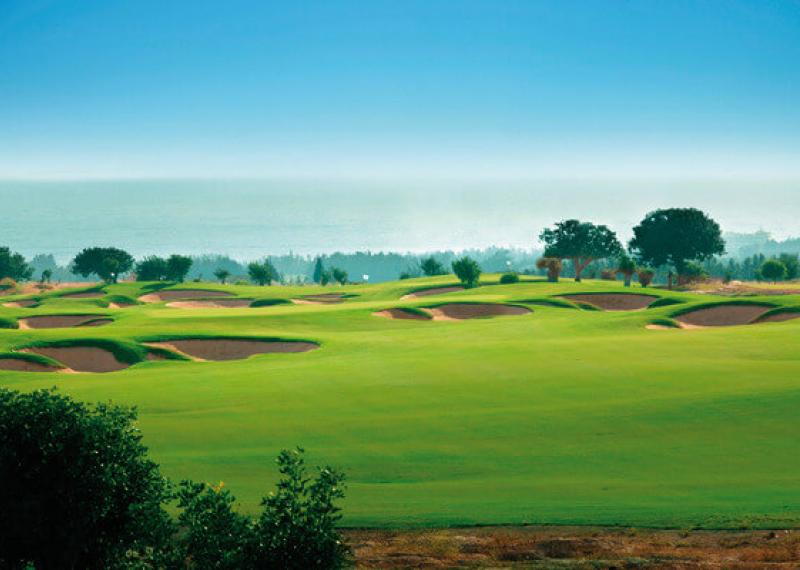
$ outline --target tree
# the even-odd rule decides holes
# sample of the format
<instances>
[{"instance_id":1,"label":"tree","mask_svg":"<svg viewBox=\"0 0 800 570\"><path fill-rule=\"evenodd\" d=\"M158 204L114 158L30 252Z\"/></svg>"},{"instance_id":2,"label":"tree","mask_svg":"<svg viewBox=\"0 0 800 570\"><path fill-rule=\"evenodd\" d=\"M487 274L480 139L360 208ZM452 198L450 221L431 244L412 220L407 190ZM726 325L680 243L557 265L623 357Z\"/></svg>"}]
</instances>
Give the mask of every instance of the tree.
<instances>
[{"instance_id":1,"label":"tree","mask_svg":"<svg viewBox=\"0 0 800 570\"><path fill-rule=\"evenodd\" d=\"M622 255L618 261L617 268L617 272L623 275L624 279L624 287L631 287L631 279L636 270L636 265L633 259L626 255Z\"/></svg>"},{"instance_id":2,"label":"tree","mask_svg":"<svg viewBox=\"0 0 800 570\"><path fill-rule=\"evenodd\" d=\"M42 270L40 282L43 283L50 283L50 282L52 278L52 270L48 269Z\"/></svg>"},{"instance_id":3,"label":"tree","mask_svg":"<svg viewBox=\"0 0 800 570\"><path fill-rule=\"evenodd\" d=\"M465 256L452 262L452 267L453 271L465 288L472 288L478 286L481 270L477 262L469 257Z\"/></svg>"},{"instance_id":4,"label":"tree","mask_svg":"<svg viewBox=\"0 0 800 570\"><path fill-rule=\"evenodd\" d=\"M689 261L702 261L726 252L719 225L702 211L692 208L671 208L657 210L647 214L640 224L633 229L634 236L629 243L629 248L639 262L659 267L666 265L674 267L679 276L685 274ZM670 287L672 282L670 273Z\"/></svg>"},{"instance_id":5,"label":"tree","mask_svg":"<svg viewBox=\"0 0 800 570\"><path fill-rule=\"evenodd\" d=\"M134 409L104 404L89 406L49 390L39 390L24 394L0 388L0 542L0 567L23 568L30 564L39 570L99 568L109 567L136 544L150 541L156 534L163 535L169 520L160 505L168 498L168 488L155 463L149 460L139 432L133 425L137 415Z\"/></svg>"},{"instance_id":6,"label":"tree","mask_svg":"<svg viewBox=\"0 0 800 570\"><path fill-rule=\"evenodd\" d=\"M162 281L166 279L167 267L167 262L163 258L156 256L150 256L137 263L135 268L136 278L137 281Z\"/></svg>"},{"instance_id":7,"label":"tree","mask_svg":"<svg viewBox=\"0 0 800 570\"><path fill-rule=\"evenodd\" d=\"M120 274L126 273L133 267L134 259L130 254L120 249L111 247L105 248L99 246L82 250L73 260L71 271L87 277L93 273L106 282L116 283Z\"/></svg>"},{"instance_id":8,"label":"tree","mask_svg":"<svg viewBox=\"0 0 800 570\"><path fill-rule=\"evenodd\" d=\"M331 272L327 270L323 270L320 276L320 282L319 282L322 286L326 286L330 283L333 278Z\"/></svg>"},{"instance_id":9,"label":"tree","mask_svg":"<svg viewBox=\"0 0 800 570\"><path fill-rule=\"evenodd\" d=\"M333 280L337 282L341 285L347 284L348 276L347 272L342 269L338 268L332 268L331 273Z\"/></svg>"},{"instance_id":10,"label":"tree","mask_svg":"<svg viewBox=\"0 0 800 570\"><path fill-rule=\"evenodd\" d=\"M541 270L547 270L548 282L558 282L562 267L562 263L559 258L549 257L544 257L537 260L536 267Z\"/></svg>"},{"instance_id":11,"label":"tree","mask_svg":"<svg viewBox=\"0 0 800 570\"><path fill-rule=\"evenodd\" d=\"M539 237L545 245L544 257L552 257L571 260L575 270L575 281L581 281L581 272L594 260L617 256L621 253L622 247L615 233L606 226L572 219L555 224L555 227L543 230Z\"/></svg>"},{"instance_id":12,"label":"tree","mask_svg":"<svg viewBox=\"0 0 800 570\"><path fill-rule=\"evenodd\" d=\"M776 282L785 279L787 272L786 266L780 261L776 259L769 259L762 264L759 270L761 276L768 281Z\"/></svg>"},{"instance_id":13,"label":"tree","mask_svg":"<svg viewBox=\"0 0 800 570\"><path fill-rule=\"evenodd\" d=\"M7 247L0 247L0 279L8 278L17 281L25 281L31 278L33 271L21 254L13 252Z\"/></svg>"},{"instance_id":14,"label":"tree","mask_svg":"<svg viewBox=\"0 0 800 570\"><path fill-rule=\"evenodd\" d=\"M271 285L272 281L278 280L279 278L277 271L269 260L265 259L263 263L251 262L248 266L248 272L250 279L259 285Z\"/></svg>"},{"instance_id":15,"label":"tree","mask_svg":"<svg viewBox=\"0 0 800 570\"><path fill-rule=\"evenodd\" d=\"M219 268L214 271L214 276L223 284L225 284L227 279L231 276L230 271L223 268Z\"/></svg>"},{"instance_id":16,"label":"tree","mask_svg":"<svg viewBox=\"0 0 800 570\"><path fill-rule=\"evenodd\" d=\"M645 288L650 285L655 275L655 271L651 269L647 268L639 268L637 271L637 276L639 281L641 285Z\"/></svg>"},{"instance_id":17,"label":"tree","mask_svg":"<svg viewBox=\"0 0 800 570\"><path fill-rule=\"evenodd\" d=\"M316 257L315 264L312 278L314 283L322 284L322 280L325 270L322 259L321 257Z\"/></svg>"},{"instance_id":18,"label":"tree","mask_svg":"<svg viewBox=\"0 0 800 570\"><path fill-rule=\"evenodd\" d=\"M785 278L788 280L793 280L800 276L800 256L797 254L781 253L777 259L786 266L786 274Z\"/></svg>"},{"instance_id":19,"label":"tree","mask_svg":"<svg viewBox=\"0 0 800 570\"><path fill-rule=\"evenodd\" d=\"M168 281L183 282L191 267L193 262L190 257L174 254L166 260L166 278Z\"/></svg>"},{"instance_id":20,"label":"tree","mask_svg":"<svg viewBox=\"0 0 800 570\"><path fill-rule=\"evenodd\" d=\"M420 261L420 268L424 275L428 276L432 276L443 275L447 273L443 264L438 261L432 256L431 256Z\"/></svg>"}]
</instances>

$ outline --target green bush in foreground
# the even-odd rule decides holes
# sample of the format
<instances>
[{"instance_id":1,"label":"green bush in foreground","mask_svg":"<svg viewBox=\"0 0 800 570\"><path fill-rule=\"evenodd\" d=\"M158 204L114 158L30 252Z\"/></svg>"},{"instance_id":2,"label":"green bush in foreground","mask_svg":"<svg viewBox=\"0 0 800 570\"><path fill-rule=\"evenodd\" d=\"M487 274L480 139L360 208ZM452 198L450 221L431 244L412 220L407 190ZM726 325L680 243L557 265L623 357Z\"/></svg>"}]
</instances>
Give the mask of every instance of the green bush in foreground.
<instances>
[{"instance_id":1,"label":"green bush in foreground","mask_svg":"<svg viewBox=\"0 0 800 570\"><path fill-rule=\"evenodd\" d=\"M234 511L235 498L224 488L184 480L175 494L155 463L150 460L135 425L136 410L109 404L85 405L52 390L40 390L25 394L0 388L0 567L12 569L63 570L103 568L132 570L146 568L216 570L297 569L335 569L350 566L349 552L335 528L341 516L337 503L344 497L343 474L329 467L321 468L316 478L307 476L302 449L282 452L277 459L281 478L275 491L263 500L263 513L256 520ZM177 498L178 519L168 516L165 505Z\"/></svg>"},{"instance_id":2,"label":"green bush in foreground","mask_svg":"<svg viewBox=\"0 0 800 570\"><path fill-rule=\"evenodd\" d=\"M511 284L518 283L520 279L518 273L514 272L504 273L500 278L500 284Z\"/></svg>"}]
</instances>

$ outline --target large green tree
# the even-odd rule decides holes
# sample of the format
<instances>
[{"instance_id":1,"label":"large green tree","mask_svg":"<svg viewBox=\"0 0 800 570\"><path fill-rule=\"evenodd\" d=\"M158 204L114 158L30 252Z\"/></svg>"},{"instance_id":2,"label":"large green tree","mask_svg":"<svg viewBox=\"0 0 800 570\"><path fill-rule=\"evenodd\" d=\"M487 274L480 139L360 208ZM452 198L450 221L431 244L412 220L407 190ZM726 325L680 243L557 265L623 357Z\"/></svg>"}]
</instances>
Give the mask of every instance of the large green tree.
<instances>
[{"instance_id":1,"label":"large green tree","mask_svg":"<svg viewBox=\"0 0 800 570\"><path fill-rule=\"evenodd\" d=\"M27 263L25 259L21 254L13 252L7 247L0 247L0 279L9 278L18 281L24 281L31 278L33 270Z\"/></svg>"},{"instance_id":2,"label":"large green tree","mask_svg":"<svg viewBox=\"0 0 800 570\"><path fill-rule=\"evenodd\" d=\"M248 273L251 280L259 285L270 285L272 281L276 281L280 279L279 273L268 258L261 263L257 262L251 262L248 266Z\"/></svg>"},{"instance_id":3,"label":"large green tree","mask_svg":"<svg viewBox=\"0 0 800 570\"><path fill-rule=\"evenodd\" d=\"M432 276L443 275L447 273L447 272L443 264L437 260L432 256L423 259L420 263L420 268L425 276Z\"/></svg>"},{"instance_id":4,"label":"large green tree","mask_svg":"<svg viewBox=\"0 0 800 570\"><path fill-rule=\"evenodd\" d=\"M466 256L452 262L452 268L454 273L459 279L465 288L472 288L478 286L481 273L481 269L478 263L470 257Z\"/></svg>"},{"instance_id":5,"label":"large green tree","mask_svg":"<svg viewBox=\"0 0 800 570\"><path fill-rule=\"evenodd\" d=\"M557 223L553 228L548 228L542 231L539 238L545 245L544 257L548 258L571 259L575 270L575 281L581 281L581 273L591 262L600 259L618 256L622 251L622 247L615 233L606 226L572 219Z\"/></svg>"},{"instance_id":6,"label":"large green tree","mask_svg":"<svg viewBox=\"0 0 800 570\"><path fill-rule=\"evenodd\" d=\"M184 281L193 263L192 259L190 257L181 255L173 254L166 261L166 277L168 281L182 282Z\"/></svg>"},{"instance_id":7,"label":"large green tree","mask_svg":"<svg viewBox=\"0 0 800 570\"><path fill-rule=\"evenodd\" d=\"M112 247L95 247L82 250L72 261L72 271L86 277L93 274L107 282L116 283L119 276L129 271L133 267L134 259L130 254L123 250Z\"/></svg>"},{"instance_id":8,"label":"large green tree","mask_svg":"<svg viewBox=\"0 0 800 570\"><path fill-rule=\"evenodd\" d=\"M705 213L695 208L670 208L661 209L648 213L642 221L633 230L634 236L629 243L629 249L639 262L656 267L663 266L672 266L679 275L685 275L689 261L702 261L717 255L725 254L725 245L719 225Z\"/></svg>"}]
</instances>

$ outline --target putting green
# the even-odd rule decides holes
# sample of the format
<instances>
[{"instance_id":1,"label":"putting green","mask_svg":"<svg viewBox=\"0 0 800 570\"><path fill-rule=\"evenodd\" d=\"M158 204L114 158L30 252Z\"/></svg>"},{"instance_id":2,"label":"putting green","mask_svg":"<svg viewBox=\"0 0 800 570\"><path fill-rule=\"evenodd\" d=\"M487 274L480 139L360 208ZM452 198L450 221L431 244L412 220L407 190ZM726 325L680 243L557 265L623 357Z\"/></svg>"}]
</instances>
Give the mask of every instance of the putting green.
<instances>
[{"instance_id":1,"label":"putting green","mask_svg":"<svg viewBox=\"0 0 800 570\"><path fill-rule=\"evenodd\" d=\"M621 283L600 281L549 283L537 280L498 286L498 275L487 275L481 288L401 300L409 291L455 285L452 276L347 287L250 287L185 284L185 288L225 291L246 299L299 299L330 292L348 293L341 303L307 304L268 302L263 307L171 309L163 302L113 309L107 301L153 293L153 284L128 283L105 287L103 298L44 297L36 308L2 307L0 319L21 319L39 314L99 314L115 320L102 328L0 329L0 354L33 342L90 339L118 340L133 348L139 342L180 336L295 339L319 343L319 350L292 354L268 354L224 362L145 360L121 371L102 374L73 374L0 371L0 385L25 390L56 385L79 399L136 404L146 442L167 476L227 483L247 510L254 510L275 479L274 457L281 448L304 445L312 463L331 463L344 469L349 477L344 524L380 526L521 523L611 524L644 526L771 527L800 526L800 349L800 320L722 328L649 330L644 326L726 297L623 288ZM507 303L529 307L532 313L517 316L448 321L376 318L373 313L389 308L430 306L450 302ZM628 291L670 297L682 303L628 312L584 311L558 297L578 293ZM789 308L800 305L800 295L747 298Z\"/></svg>"}]
</instances>

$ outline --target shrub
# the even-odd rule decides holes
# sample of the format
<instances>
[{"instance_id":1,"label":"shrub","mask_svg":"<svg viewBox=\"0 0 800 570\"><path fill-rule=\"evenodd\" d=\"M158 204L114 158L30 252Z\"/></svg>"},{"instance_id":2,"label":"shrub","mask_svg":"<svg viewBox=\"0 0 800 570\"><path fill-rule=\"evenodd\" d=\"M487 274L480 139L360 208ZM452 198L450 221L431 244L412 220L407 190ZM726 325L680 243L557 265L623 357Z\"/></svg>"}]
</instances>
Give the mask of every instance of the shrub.
<instances>
[{"instance_id":1,"label":"shrub","mask_svg":"<svg viewBox=\"0 0 800 570\"><path fill-rule=\"evenodd\" d=\"M443 264L437 260L432 256L424 259L420 262L420 268L424 275L428 276L432 276L443 275L447 273L445 268Z\"/></svg>"},{"instance_id":2,"label":"shrub","mask_svg":"<svg viewBox=\"0 0 800 570\"><path fill-rule=\"evenodd\" d=\"M452 262L452 270L466 288L472 288L477 286L480 278L481 271L480 267L476 261L466 256Z\"/></svg>"},{"instance_id":3,"label":"shrub","mask_svg":"<svg viewBox=\"0 0 800 570\"><path fill-rule=\"evenodd\" d=\"M601 270L601 280L615 281L616 279L616 271L615 271L611 269L605 269Z\"/></svg>"},{"instance_id":4,"label":"shrub","mask_svg":"<svg viewBox=\"0 0 800 570\"><path fill-rule=\"evenodd\" d=\"M348 279L348 275L346 271L340 268L332 268L331 273L332 279L342 285L346 284Z\"/></svg>"},{"instance_id":5,"label":"shrub","mask_svg":"<svg viewBox=\"0 0 800 570\"><path fill-rule=\"evenodd\" d=\"M0 317L0 329L15 329L19 327L18 323L15 318L4 317Z\"/></svg>"},{"instance_id":6,"label":"shrub","mask_svg":"<svg viewBox=\"0 0 800 570\"><path fill-rule=\"evenodd\" d=\"M221 284L225 284L227 279L231 276L231 272L223 268L219 268L214 271L214 276L219 280Z\"/></svg>"},{"instance_id":7,"label":"shrub","mask_svg":"<svg viewBox=\"0 0 800 570\"><path fill-rule=\"evenodd\" d=\"M250 279L259 285L271 285L272 281L279 280L279 274L271 262L267 258L263 263L251 262L248 266L248 272Z\"/></svg>"},{"instance_id":8,"label":"shrub","mask_svg":"<svg viewBox=\"0 0 800 570\"><path fill-rule=\"evenodd\" d=\"M645 288L651 284L654 277L655 273L652 269L646 268L639 268L637 272L638 279L641 285Z\"/></svg>"},{"instance_id":9,"label":"shrub","mask_svg":"<svg viewBox=\"0 0 800 570\"><path fill-rule=\"evenodd\" d=\"M536 267L540 269L546 269L547 273L548 281L553 282L558 282L563 264L559 258L551 257L543 257L536 261Z\"/></svg>"},{"instance_id":10,"label":"shrub","mask_svg":"<svg viewBox=\"0 0 800 570\"><path fill-rule=\"evenodd\" d=\"M636 265L633 259L626 255L624 255L619 258L616 271L624 276L624 287L631 287L631 279L636 270Z\"/></svg>"},{"instance_id":11,"label":"shrub","mask_svg":"<svg viewBox=\"0 0 800 570\"><path fill-rule=\"evenodd\" d=\"M776 282L785 279L787 272L786 266L780 261L776 259L769 259L764 262L759 269L759 273L762 278L768 281Z\"/></svg>"},{"instance_id":12,"label":"shrub","mask_svg":"<svg viewBox=\"0 0 800 570\"><path fill-rule=\"evenodd\" d=\"M519 274L515 272L509 272L504 274L500 278L500 284L512 284L520 282Z\"/></svg>"},{"instance_id":13,"label":"shrub","mask_svg":"<svg viewBox=\"0 0 800 570\"><path fill-rule=\"evenodd\" d=\"M31 278L34 269L28 265L25 259L21 254L13 252L7 247L0 247L0 281L8 278L14 281L25 281Z\"/></svg>"},{"instance_id":14,"label":"shrub","mask_svg":"<svg viewBox=\"0 0 800 570\"><path fill-rule=\"evenodd\" d=\"M695 262L687 262L679 276L679 284L683 285L700 282L708 278L708 274L702 266Z\"/></svg>"},{"instance_id":15,"label":"shrub","mask_svg":"<svg viewBox=\"0 0 800 570\"><path fill-rule=\"evenodd\" d=\"M180 282L184 281L193 263L192 259L190 257L174 254L166 260L166 279L170 281Z\"/></svg>"},{"instance_id":16,"label":"shrub","mask_svg":"<svg viewBox=\"0 0 800 570\"><path fill-rule=\"evenodd\" d=\"M149 256L136 264L135 269L137 281L161 281L165 280L167 269L167 263L163 258L155 256Z\"/></svg>"}]
</instances>

